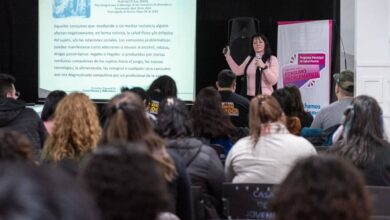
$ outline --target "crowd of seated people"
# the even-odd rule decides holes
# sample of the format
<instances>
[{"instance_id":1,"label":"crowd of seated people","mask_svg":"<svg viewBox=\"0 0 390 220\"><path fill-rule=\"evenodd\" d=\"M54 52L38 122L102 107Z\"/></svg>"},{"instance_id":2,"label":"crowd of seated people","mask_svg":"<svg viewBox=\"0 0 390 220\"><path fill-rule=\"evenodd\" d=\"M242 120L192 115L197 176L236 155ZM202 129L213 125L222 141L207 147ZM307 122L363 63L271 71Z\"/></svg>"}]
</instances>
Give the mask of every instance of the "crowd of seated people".
<instances>
[{"instance_id":1,"label":"crowd of seated people","mask_svg":"<svg viewBox=\"0 0 390 220\"><path fill-rule=\"evenodd\" d=\"M48 96L41 118L34 112L27 109L25 103L17 98L14 83L15 79L6 74L0 74L0 118L6 119L11 110L12 120L0 125L0 219L94 219L111 220L115 219L178 220L226 219L222 191L224 183L240 183L273 184L277 185L270 208L275 214L275 220L295 219L368 220L371 214L370 199L364 185L390 186L390 144L386 139L382 110L374 98L362 95L351 99L351 104L345 110L332 112L340 121L334 134L334 143L323 152L319 152L315 142L302 136L302 128L309 127L313 118L304 109L298 87L290 86L277 90L271 95L259 95L252 98L234 96L235 76L228 70L222 70L218 76L217 88L207 87L200 90L192 107L179 99L175 81L170 76L162 76L155 80L147 91L140 88L124 88L105 105L104 111L99 115L96 105L85 93L54 91ZM351 90L349 73L337 77L337 91ZM227 160L222 160L215 146L221 146ZM199 195L193 195L195 187L200 187ZM242 114L239 118L231 112ZM239 120L232 124L233 117Z\"/></svg>"}]
</instances>

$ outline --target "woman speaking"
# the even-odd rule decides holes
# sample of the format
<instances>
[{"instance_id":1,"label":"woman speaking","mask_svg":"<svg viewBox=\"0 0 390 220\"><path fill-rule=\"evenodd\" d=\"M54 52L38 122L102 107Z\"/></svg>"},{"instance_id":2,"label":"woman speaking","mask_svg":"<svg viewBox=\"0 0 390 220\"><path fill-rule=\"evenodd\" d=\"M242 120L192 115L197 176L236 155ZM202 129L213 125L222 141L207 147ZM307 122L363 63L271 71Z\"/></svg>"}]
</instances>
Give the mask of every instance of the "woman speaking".
<instances>
[{"instance_id":1,"label":"woman speaking","mask_svg":"<svg viewBox=\"0 0 390 220\"><path fill-rule=\"evenodd\" d=\"M259 94L263 94L268 95L272 94L273 89L272 86L277 83L278 77L279 65L276 57L271 55L271 50L269 42L265 36L261 34L257 34L252 37L252 44L253 46L250 54L244 61L241 65L238 65L231 56L229 47L224 48L224 54L226 58L228 64L232 71L238 76L244 75L243 79L243 83L241 85L242 89L249 99Z\"/></svg>"}]
</instances>

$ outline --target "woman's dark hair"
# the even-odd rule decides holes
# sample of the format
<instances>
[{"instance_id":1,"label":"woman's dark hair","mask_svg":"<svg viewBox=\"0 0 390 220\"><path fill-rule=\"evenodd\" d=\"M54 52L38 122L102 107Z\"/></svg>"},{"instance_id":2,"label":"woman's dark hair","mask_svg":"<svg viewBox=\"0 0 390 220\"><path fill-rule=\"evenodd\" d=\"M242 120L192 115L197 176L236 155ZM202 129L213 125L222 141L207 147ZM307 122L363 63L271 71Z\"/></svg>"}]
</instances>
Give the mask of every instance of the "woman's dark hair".
<instances>
[{"instance_id":1,"label":"woman's dark hair","mask_svg":"<svg viewBox=\"0 0 390 220\"><path fill-rule=\"evenodd\" d=\"M297 116L295 110L294 112L293 105L294 101L292 96L289 91L285 88L280 88L282 89L278 89L273 92L272 95L278 102L282 108L286 116Z\"/></svg>"},{"instance_id":2,"label":"woman's dark hair","mask_svg":"<svg viewBox=\"0 0 390 220\"><path fill-rule=\"evenodd\" d=\"M299 88L294 85L286 85L288 86L284 87L290 94L292 97L292 106L293 112L295 112L300 115L305 114L306 112L304 108L304 107L301 94Z\"/></svg>"},{"instance_id":3,"label":"woman's dark hair","mask_svg":"<svg viewBox=\"0 0 390 220\"><path fill-rule=\"evenodd\" d=\"M264 49L264 53L262 57L262 61L265 63L268 59L269 60L272 54L272 50L269 42L265 35L261 34L256 34L252 36L251 43L251 50L250 55L251 57L255 57L256 54L254 50L252 45L254 41L256 38L260 38L264 41L265 45Z\"/></svg>"},{"instance_id":4,"label":"woman's dark hair","mask_svg":"<svg viewBox=\"0 0 390 220\"><path fill-rule=\"evenodd\" d=\"M111 220L115 219L120 220L137 219L142 220L155 220L158 213L167 210L169 203L168 190L161 170L159 166L145 149L147 148L140 143L132 143L118 142L100 148L90 157L82 171L81 176L94 198L101 211L104 220Z\"/></svg>"},{"instance_id":5,"label":"woman's dark hair","mask_svg":"<svg viewBox=\"0 0 390 220\"><path fill-rule=\"evenodd\" d=\"M170 98L163 100L160 104L157 121L157 125L156 129L157 133L161 136L165 138L171 138L173 139L181 137L187 137L192 135L192 123L190 114L185 104L180 100L176 98Z\"/></svg>"},{"instance_id":6,"label":"woman's dark hair","mask_svg":"<svg viewBox=\"0 0 390 220\"><path fill-rule=\"evenodd\" d=\"M212 138L217 137L225 137L229 136L233 133L234 127L231 122L229 117L224 111L222 107L222 103L220 95L216 89L212 87L206 87L201 90L197 96L196 100L191 110L191 114L193 122L194 135L198 137Z\"/></svg>"},{"instance_id":7,"label":"woman's dark hair","mask_svg":"<svg viewBox=\"0 0 390 220\"><path fill-rule=\"evenodd\" d=\"M171 181L174 177L176 172L173 162L166 151L164 142L153 130L151 122L147 119L144 105L139 96L131 92L126 92L113 97L107 105L106 114L106 121L104 125L102 138L99 144L109 144L118 141L129 141L142 142L146 143L146 146L151 154L160 164L165 170L165 177L167 181Z\"/></svg>"},{"instance_id":8,"label":"woman's dark hair","mask_svg":"<svg viewBox=\"0 0 390 220\"><path fill-rule=\"evenodd\" d=\"M57 169L45 166L34 166L30 164L22 163L3 163L0 164L0 204L1 206L0 219L14 220L18 220L22 219L27 220L73 220L100 219L99 213L94 202L81 186L74 179Z\"/></svg>"},{"instance_id":9,"label":"woman's dark hair","mask_svg":"<svg viewBox=\"0 0 390 220\"><path fill-rule=\"evenodd\" d=\"M16 78L11 75L3 73L0 73L0 98L7 98L7 93L12 91L13 88L12 85L15 84Z\"/></svg>"},{"instance_id":10,"label":"woman's dark hair","mask_svg":"<svg viewBox=\"0 0 390 220\"><path fill-rule=\"evenodd\" d=\"M50 92L45 101L42 112L41 113L41 118L43 121L47 121L52 119L54 115L54 113L58 103L67 95L66 92L65 92L61 90L57 90Z\"/></svg>"},{"instance_id":11,"label":"woman's dark hair","mask_svg":"<svg viewBox=\"0 0 390 220\"><path fill-rule=\"evenodd\" d=\"M32 161L33 157L32 147L30 141L23 135L15 131L4 130L0 130L0 161Z\"/></svg>"},{"instance_id":12,"label":"woman's dark hair","mask_svg":"<svg viewBox=\"0 0 390 220\"><path fill-rule=\"evenodd\" d=\"M371 210L369 197L364 185L364 181L358 170L348 163L340 159L327 155L321 156L313 156L299 161L291 171L279 187L271 204L271 210L275 212L275 220L310 220L314 219L319 220L369 220Z\"/></svg>"},{"instance_id":13,"label":"woman's dark hair","mask_svg":"<svg viewBox=\"0 0 390 220\"><path fill-rule=\"evenodd\" d=\"M378 147L389 147L389 143L384 140L384 126L382 110L376 100L370 96L362 95L354 98L352 102L352 107L347 109L344 127L343 139L336 143L332 150L332 151L341 156L349 159L356 165L360 167L364 165L367 161L374 160L376 149Z\"/></svg>"},{"instance_id":14,"label":"woman's dark hair","mask_svg":"<svg viewBox=\"0 0 390 220\"><path fill-rule=\"evenodd\" d=\"M174 79L169 76L165 75L163 75L154 80L150 86L148 90L148 92L159 91L162 95L164 98L173 97L177 97L177 88Z\"/></svg>"}]
</instances>

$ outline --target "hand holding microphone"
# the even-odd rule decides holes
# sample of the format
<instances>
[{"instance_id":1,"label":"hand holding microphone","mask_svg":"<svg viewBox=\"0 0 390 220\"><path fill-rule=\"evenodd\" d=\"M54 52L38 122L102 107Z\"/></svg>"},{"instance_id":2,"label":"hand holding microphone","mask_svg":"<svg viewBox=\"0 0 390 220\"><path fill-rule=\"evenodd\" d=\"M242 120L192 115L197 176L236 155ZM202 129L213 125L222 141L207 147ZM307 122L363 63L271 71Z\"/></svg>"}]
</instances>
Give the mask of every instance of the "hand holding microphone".
<instances>
[{"instance_id":1,"label":"hand holding microphone","mask_svg":"<svg viewBox=\"0 0 390 220\"><path fill-rule=\"evenodd\" d=\"M255 64L259 69L261 71L268 68L268 66L262 61L261 57L257 56L256 57Z\"/></svg>"}]
</instances>

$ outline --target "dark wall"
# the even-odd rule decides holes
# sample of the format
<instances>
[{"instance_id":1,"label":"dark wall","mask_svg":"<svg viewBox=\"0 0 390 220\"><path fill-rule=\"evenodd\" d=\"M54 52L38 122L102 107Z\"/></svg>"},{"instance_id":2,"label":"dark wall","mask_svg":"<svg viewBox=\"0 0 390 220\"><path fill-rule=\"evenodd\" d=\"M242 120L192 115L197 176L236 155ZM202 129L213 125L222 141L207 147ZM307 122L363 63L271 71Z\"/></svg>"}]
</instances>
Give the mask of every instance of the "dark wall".
<instances>
[{"instance_id":1,"label":"dark wall","mask_svg":"<svg viewBox=\"0 0 390 220\"><path fill-rule=\"evenodd\" d=\"M227 44L227 22L230 18L239 17L254 17L260 19L261 32L268 36L273 50L276 54L277 42L277 21L286 20L311 20L334 19L338 25L339 17L340 0L274 0L270 1L258 0L198 0L197 9L197 40L196 67L197 81L196 85L197 91L206 86L214 85L217 73L222 69L228 67L221 52L223 47ZM17 78L16 88L22 93L22 99L31 102L37 101L38 93L38 0L0 0L0 72L10 73ZM336 40L333 49L333 54L332 73L339 69L339 49L338 40ZM334 36L338 36L339 30L339 25L335 26Z\"/></svg>"}]
</instances>

